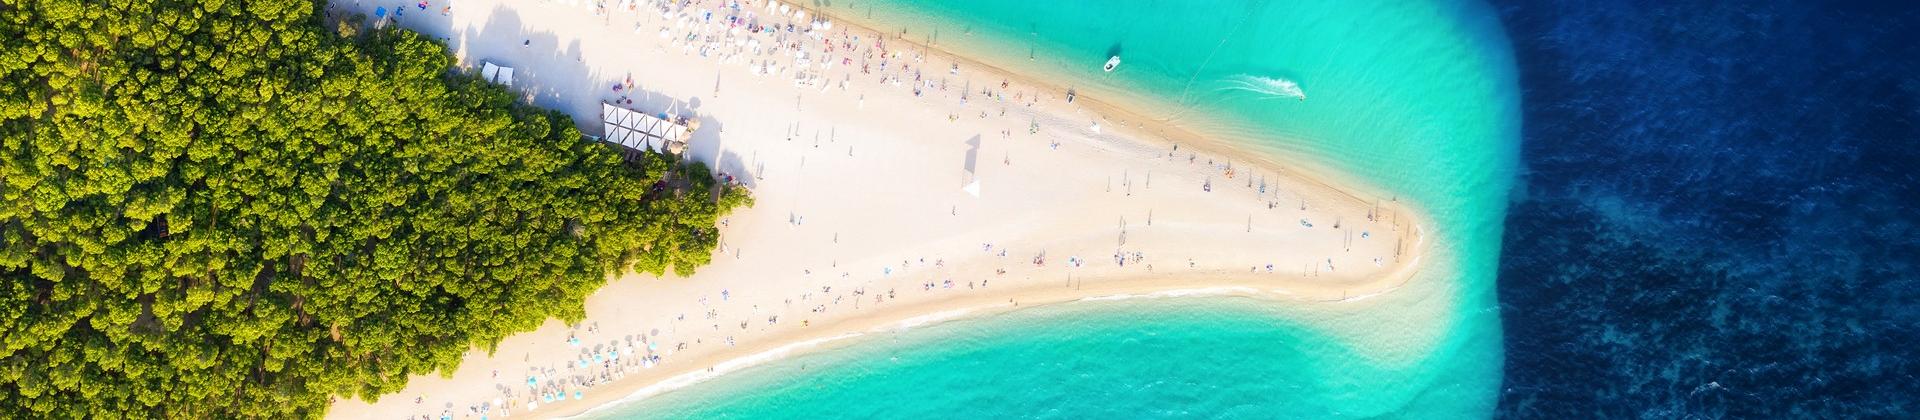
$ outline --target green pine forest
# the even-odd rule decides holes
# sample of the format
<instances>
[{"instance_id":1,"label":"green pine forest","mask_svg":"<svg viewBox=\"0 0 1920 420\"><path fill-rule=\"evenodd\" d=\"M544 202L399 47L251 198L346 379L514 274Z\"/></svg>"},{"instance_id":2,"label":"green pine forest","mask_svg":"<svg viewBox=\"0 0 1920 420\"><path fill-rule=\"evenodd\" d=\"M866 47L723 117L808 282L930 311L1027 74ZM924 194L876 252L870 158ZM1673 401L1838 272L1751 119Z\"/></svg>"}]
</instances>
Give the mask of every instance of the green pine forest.
<instances>
[{"instance_id":1,"label":"green pine forest","mask_svg":"<svg viewBox=\"0 0 1920 420\"><path fill-rule=\"evenodd\" d=\"M290 0L0 0L0 418L311 418L323 415L332 397L373 398L402 389L410 375L452 371L469 348L491 349L512 333L532 330L549 319L580 321L585 297L617 273L688 274L709 261L717 241L716 219L752 201L744 190L719 186L704 166L661 155L630 155L584 140L569 116L520 103L514 94L458 70L444 45L410 31L365 28L357 19L331 20L323 2Z\"/></svg>"}]
</instances>

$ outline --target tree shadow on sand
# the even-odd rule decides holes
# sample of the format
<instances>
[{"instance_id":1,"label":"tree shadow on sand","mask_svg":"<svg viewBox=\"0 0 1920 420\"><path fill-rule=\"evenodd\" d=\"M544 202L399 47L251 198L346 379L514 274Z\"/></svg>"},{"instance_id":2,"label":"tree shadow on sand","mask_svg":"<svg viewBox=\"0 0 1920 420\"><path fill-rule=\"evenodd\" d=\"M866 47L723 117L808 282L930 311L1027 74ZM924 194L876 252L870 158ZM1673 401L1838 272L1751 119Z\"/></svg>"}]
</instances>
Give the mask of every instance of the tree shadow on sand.
<instances>
[{"instance_id":1,"label":"tree shadow on sand","mask_svg":"<svg viewBox=\"0 0 1920 420\"><path fill-rule=\"evenodd\" d=\"M720 133L724 131L725 122L700 112L702 97L676 98L648 88L645 80L633 80L630 73L596 71L583 62L587 54L578 40L563 40L551 32L535 30L526 26L515 10L497 6L484 24L469 27L447 42L467 48L459 53L460 66L466 71L474 71L484 61L517 68L512 88L531 104L567 113L584 134L602 135L601 103L615 103L622 107L652 115L667 113L701 119L701 125L693 134L682 157L707 164L711 170L735 175L735 179L750 188L755 186L747 168L736 152L723 149ZM429 34L456 32L449 21L441 20L438 24L407 28ZM630 80L634 82L632 89L624 86Z\"/></svg>"}]
</instances>

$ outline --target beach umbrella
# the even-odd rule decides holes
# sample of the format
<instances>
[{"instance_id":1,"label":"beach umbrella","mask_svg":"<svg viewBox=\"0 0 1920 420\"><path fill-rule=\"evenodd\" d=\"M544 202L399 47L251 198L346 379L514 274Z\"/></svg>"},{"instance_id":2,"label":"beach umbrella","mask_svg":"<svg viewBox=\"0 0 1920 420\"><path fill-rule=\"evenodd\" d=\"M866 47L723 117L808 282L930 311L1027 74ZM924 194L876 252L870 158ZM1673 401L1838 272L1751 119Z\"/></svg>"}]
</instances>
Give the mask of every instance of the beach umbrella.
<instances>
[{"instance_id":1,"label":"beach umbrella","mask_svg":"<svg viewBox=\"0 0 1920 420\"><path fill-rule=\"evenodd\" d=\"M537 386L537 378L532 376L529 376L528 380L528 384L530 387Z\"/></svg>"},{"instance_id":2,"label":"beach umbrella","mask_svg":"<svg viewBox=\"0 0 1920 420\"><path fill-rule=\"evenodd\" d=\"M583 392L581 391L576 390L574 394L574 400L578 400L582 399L583 395Z\"/></svg>"},{"instance_id":3,"label":"beach umbrella","mask_svg":"<svg viewBox=\"0 0 1920 420\"><path fill-rule=\"evenodd\" d=\"M376 18L383 18L386 14L386 7L378 7L374 14Z\"/></svg>"}]
</instances>

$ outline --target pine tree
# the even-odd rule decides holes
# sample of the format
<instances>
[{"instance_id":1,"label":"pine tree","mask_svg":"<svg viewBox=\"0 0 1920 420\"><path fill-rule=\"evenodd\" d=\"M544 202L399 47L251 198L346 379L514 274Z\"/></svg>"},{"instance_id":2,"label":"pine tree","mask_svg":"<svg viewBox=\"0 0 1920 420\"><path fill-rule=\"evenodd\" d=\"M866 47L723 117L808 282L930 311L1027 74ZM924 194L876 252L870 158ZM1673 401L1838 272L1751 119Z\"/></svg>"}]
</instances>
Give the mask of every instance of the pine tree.
<instances>
[{"instance_id":1,"label":"pine tree","mask_svg":"<svg viewBox=\"0 0 1920 420\"><path fill-rule=\"evenodd\" d=\"M689 273L709 261L718 238L714 220L752 200L742 189L717 188L705 168L655 155L630 164L602 145L584 142L568 116L516 103L509 92L454 71L445 47L415 33L327 22L321 2L0 0L0 413L19 418L106 417L211 418L320 416L332 395L372 398L401 389L410 375L454 369L470 347L492 348L511 333L531 330L550 318L574 321L584 316L583 299L615 272Z\"/></svg>"}]
</instances>

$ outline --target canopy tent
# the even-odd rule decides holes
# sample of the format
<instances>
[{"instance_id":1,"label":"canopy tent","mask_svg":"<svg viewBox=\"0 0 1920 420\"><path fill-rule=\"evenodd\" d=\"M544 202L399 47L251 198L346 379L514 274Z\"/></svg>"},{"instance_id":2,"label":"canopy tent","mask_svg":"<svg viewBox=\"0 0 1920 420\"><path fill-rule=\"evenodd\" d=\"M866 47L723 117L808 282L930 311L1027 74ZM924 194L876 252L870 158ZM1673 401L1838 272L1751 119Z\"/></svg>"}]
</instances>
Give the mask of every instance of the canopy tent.
<instances>
[{"instance_id":1,"label":"canopy tent","mask_svg":"<svg viewBox=\"0 0 1920 420\"><path fill-rule=\"evenodd\" d=\"M646 114L603 102L602 112L604 137L605 141L632 149L659 152L672 151L685 142L689 130L686 126L673 122L671 115L663 114L659 116Z\"/></svg>"},{"instance_id":2,"label":"canopy tent","mask_svg":"<svg viewBox=\"0 0 1920 420\"><path fill-rule=\"evenodd\" d=\"M512 86L514 68L496 65L490 62L483 61L483 65L481 73L483 80L490 82L498 83L507 86Z\"/></svg>"}]
</instances>

